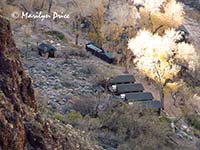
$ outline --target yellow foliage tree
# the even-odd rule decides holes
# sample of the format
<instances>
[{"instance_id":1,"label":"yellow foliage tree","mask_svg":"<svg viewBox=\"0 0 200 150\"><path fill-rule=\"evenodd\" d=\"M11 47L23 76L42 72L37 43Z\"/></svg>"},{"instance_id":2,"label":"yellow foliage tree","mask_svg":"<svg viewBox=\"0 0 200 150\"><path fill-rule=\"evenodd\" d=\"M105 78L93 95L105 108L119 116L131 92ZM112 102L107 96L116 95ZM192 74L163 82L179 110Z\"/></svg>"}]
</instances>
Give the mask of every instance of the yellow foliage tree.
<instances>
[{"instance_id":1,"label":"yellow foliage tree","mask_svg":"<svg viewBox=\"0 0 200 150\"><path fill-rule=\"evenodd\" d=\"M196 52L193 46L187 43L177 43L177 40L182 36L172 29L165 31L164 35L154 34L148 31L144 30L140 31L137 36L129 41L128 48L133 52L136 57L134 61L135 61L138 69L145 75L149 77L157 82L160 88L160 97L162 104L164 110L164 91L176 91L179 85L174 79L177 75L181 69L181 65L187 66L190 70L195 70L195 65L198 64L198 57Z\"/></svg>"},{"instance_id":2,"label":"yellow foliage tree","mask_svg":"<svg viewBox=\"0 0 200 150\"><path fill-rule=\"evenodd\" d=\"M141 4L139 5L143 6L139 8L140 20L140 25L142 29L146 29L154 33L158 32L159 34L163 34L165 30L169 29L170 28L175 28L179 27L182 23L184 18L184 13L183 6L181 3L177 2L174 0L147 0L141 1L137 0L133 2L135 3L135 5Z\"/></svg>"}]
</instances>

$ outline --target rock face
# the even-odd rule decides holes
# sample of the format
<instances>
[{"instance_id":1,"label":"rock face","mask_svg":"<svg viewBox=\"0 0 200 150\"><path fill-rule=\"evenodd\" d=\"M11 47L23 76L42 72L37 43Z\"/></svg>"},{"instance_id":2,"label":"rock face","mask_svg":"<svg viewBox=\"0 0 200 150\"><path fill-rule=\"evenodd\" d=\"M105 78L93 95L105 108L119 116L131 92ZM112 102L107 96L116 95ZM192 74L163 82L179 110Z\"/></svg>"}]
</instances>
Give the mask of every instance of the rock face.
<instances>
[{"instance_id":1,"label":"rock face","mask_svg":"<svg viewBox=\"0 0 200 150\"><path fill-rule=\"evenodd\" d=\"M31 79L27 76L26 75L22 66L19 55L19 50L17 49L13 39L12 36L11 30L8 21L4 20L1 19L0 26L0 78L0 88L7 98L9 98L12 104L16 104L20 102L22 102L26 104L34 109L36 109L36 105L35 101L34 92L31 82Z\"/></svg>"},{"instance_id":2,"label":"rock face","mask_svg":"<svg viewBox=\"0 0 200 150\"><path fill-rule=\"evenodd\" d=\"M15 149L22 150L25 142L25 133L23 125L23 119L24 111L22 105L23 104L27 105L36 111L36 104L34 95L34 91L32 87L31 80L25 73L22 66L19 56L19 51L16 47L13 38L12 40L12 35L11 31L10 26L7 20L0 18L0 94L1 92L0 99L0 149L7 150L11 149Z\"/></svg>"},{"instance_id":3,"label":"rock face","mask_svg":"<svg viewBox=\"0 0 200 150\"><path fill-rule=\"evenodd\" d=\"M47 121L43 120L38 112L37 114L37 107L31 80L26 74L23 67L20 59L19 52L12 37L12 34L9 22L5 19L0 17L0 150L55 150L53 149L62 150L70 150L93 149L98 149L98 148L87 143L86 138L82 138L79 133L74 130L73 128L66 125L63 125L56 128L51 121Z\"/></svg>"}]
</instances>

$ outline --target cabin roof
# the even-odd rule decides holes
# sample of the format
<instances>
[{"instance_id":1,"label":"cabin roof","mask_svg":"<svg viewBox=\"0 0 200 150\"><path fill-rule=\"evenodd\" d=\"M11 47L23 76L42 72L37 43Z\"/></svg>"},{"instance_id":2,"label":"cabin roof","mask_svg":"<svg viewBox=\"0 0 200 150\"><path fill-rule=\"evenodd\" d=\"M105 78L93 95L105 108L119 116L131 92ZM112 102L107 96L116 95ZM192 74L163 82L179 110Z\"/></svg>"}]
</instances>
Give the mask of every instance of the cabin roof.
<instances>
[{"instance_id":1,"label":"cabin roof","mask_svg":"<svg viewBox=\"0 0 200 150\"><path fill-rule=\"evenodd\" d=\"M96 46L93 42L90 42L85 45L87 46L85 47L90 48L99 53L101 53L107 56L108 58L113 59L113 57L111 53L103 49Z\"/></svg>"},{"instance_id":2,"label":"cabin roof","mask_svg":"<svg viewBox=\"0 0 200 150\"><path fill-rule=\"evenodd\" d=\"M86 45L89 49L90 48L100 53L104 52L105 51L99 48L95 45L93 43L89 43Z\"/></svg>"},{"instance_id":3,"label":"cabin roof","mask_svg":"<svg viewBox=\"0 0 200 150\"><path fill-rule=\"evenodd\" d=\"M45 46L48 50L54 50L55 52L56 48L55 47L49 44L43 43L41 43L38 47L39 50L44 50Z\"/></svg>"},{"instance_id":4,"label":"cabin roof","mask_svg":"<svg viewBox=\"0 0 200 150\"><path fill-rule=\"evenodd\" d=\"M114 58L112 54L113 53L107 52L109 51L104 51L104 53L108 58L113 59Z\"/></svg>"},{"instance_id":5,"label":"cabin roof","mask_svg":"<svg viewBox=\"0 0 200 150\"><path fill-rule=\"evenodd\" d=\"M117 76L113 78L109 81L110 84L114 84L129 83L134 83L135 81L135 79L133 75L120 75L118 76Z\"/></svg>"},{"instance_id":6,"label":"cabin roof","mask_svg":"<svg viewBox=\"0 0 200 150\"><path fill-rule=\"evenodd\" d=\"M137 83L135 84L132 83L128 84L118 84L117 87L117 92L118 94L132 92L140 92L144 90L144 88L142 84Z\"/></svg>"},{"instance_id":7,"label":"cabin roof","mask_svg":"<svg viewBox=\"0 0 200 150\"><path fill-rule=\"evenodd\" d=\"M153 100L153 95L149 92L141 92L137 93L125 93L125 99L129 101L144 101Z\"/></svg>"},{"instance_id":8,"label":"cabin roof","mask_svg":"<svg viewBox=\"0 0 200 150\"><path fill-rule=\"evenodd\" d=\"M160 109L162 106L160 101L156 100L152 100L140 101L142 100L138 101L140 100L136 101L135 102L140 104L149 108ZM110 99L114 100L114 102L119 102L117 103L125 102L118 96L110 96Z\"/></svg>"}]
</instances>

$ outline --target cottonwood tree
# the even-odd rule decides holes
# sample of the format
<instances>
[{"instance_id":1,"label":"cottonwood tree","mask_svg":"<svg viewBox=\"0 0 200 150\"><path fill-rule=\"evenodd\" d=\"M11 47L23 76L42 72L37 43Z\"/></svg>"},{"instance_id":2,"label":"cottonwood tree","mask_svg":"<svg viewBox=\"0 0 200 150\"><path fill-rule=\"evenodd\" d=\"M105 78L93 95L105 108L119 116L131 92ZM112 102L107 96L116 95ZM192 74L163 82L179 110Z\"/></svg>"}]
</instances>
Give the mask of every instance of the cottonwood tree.
<instances>
[{"instance_id":1,"label":"cottonwood tree","mask_svg":"<svg viewBox=\"0 0 200 150\"><path fill-rule=\"evenodd\" d=\"M140 72L157 82L159 86L160 92L160 97L163 110L164 108L164 94L166 90L171 91L176 91L180 84L179 82L174 79L181 70L181 66L184 65L188 68L194 71L195 69L195 65L198 64L198 57L193 46L189 44L184 42L178 44L177 41L181 35L173 29L165 31L164 35L154 34L149 31L145 30L140 31L137 36L129 41L128 47L133 53L136 57L134 61L136 65Z\"/></svg>"},{"instance_id":2,"label":"cottonwood tree","mask_svg":"<svg viewBox=\"0 0 200 150\"><path fill-rule=\"evenodd\" d=\"M135 0L134 5L140 7L137 7L140 17L139 21L139 25L142 30L138 33L136 37L130 40L128 46L133 53L136 57L134 61L136 64L138 69L148 77L154 80L158 83L160 91L160 98L162 103L162 107L164 110L164 94L166 90L171 91L176 91L178 87L180 82L176 82L175 78L180 71L183 64L190 68L194 70L194 66L198 59L195 51L193 46L186 43L180 43L176 42L181 38L181 35L172 28L177 28L182 24L184 17L183 4L179 3L174 0Z\"/></svg>"},{"instance_id":3,"label":"cottonwood tree","mask_svg":"<svg viewBox=\"0 0 200 150\"><path fill-rule=\"evenodd\" d=\"M180 26L182 22L184 17L184 13L183 9L182 4L178 3L174 0L134 0L131 4L130 2L118 1L109 1L109 5L108 16L106 21L107 23L101 32L106 34L102 37L109 37L110 41L112 41L113 49L122 49L122 59L127 72L127 65L133 57L130 52L126 47L129 39L136 36L136 33L141 29L145 29L153 33L153 34L158 33L161 35L169 28L176 28ZM111 33L106 31L109 29L111 32L113 29L113 25L108 24L115 24L115 34L109 34ZM105 31L106 26L108 29Z\"/></svg>"},{"instance_id":4,"label":"cottonwood tree","mask_svg":"<svg viewBox=\"0 0 200 150\"><path fill-rule=\"evenodd\" d=\"M108 4L109 4L109 8L107 13L106 22L107 24L115 24L120 28L125 28L129 31L126 32L128 37L127 40L131 37L134 37L139 29L144 29L148 30L153 33L164 33L165 30L172 27L177 28L182 22L184 17L184 13L182 4L178 3L174 0L135 0L131 3L126 1L122 1L116 0L114 1L110 0ZM124 33L124 30L117 30L120 32ZM104 32L108 34L110 33Z\"/></svg>"},{"instance_id":5,"label":"cottonwood tree","mask_svg":"<svg viewBox=\"0 0 200 150\"><path fill-rule=\"evenodd\" d=\"M139 20L140 28L149 30L150 32L155 33L163 34L165 31L166 30L170 28L175 28L179 27L182 23L184 18L184 13L183 6L181 3L177 2L174 0L135 0L134 3L135 6L139 6L141 7L137 7L139 12L140 18Z\"/></svg>"}]
</instances>

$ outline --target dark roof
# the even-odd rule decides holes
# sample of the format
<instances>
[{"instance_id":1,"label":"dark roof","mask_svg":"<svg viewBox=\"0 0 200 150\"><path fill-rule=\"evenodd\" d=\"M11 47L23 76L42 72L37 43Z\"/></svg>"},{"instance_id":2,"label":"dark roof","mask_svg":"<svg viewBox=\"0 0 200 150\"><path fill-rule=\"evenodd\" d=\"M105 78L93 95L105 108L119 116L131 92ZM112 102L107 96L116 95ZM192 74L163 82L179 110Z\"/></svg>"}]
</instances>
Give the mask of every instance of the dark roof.
<instances>
[{"instance_id":1,"label":"dark roof","mask_svg":"<svg viewBox=\"0 0 200 150\"><path fill-rule=\"evenodd\" d=\"M161 102L157 100L149 100L145 101L135 101L138 105L138 103L146 107L156 109L160 109L161 107ZM118 96L110 96L110 98L109 99L114 101L112 102L120 103L125 102Z\"/></svg>"},{"instance_id":2,"label":"dark roof","mask_svg":"<svg viewBox=\"0 0 200 150\"><path fill-rule=\"evenodd\" d=\"M43 43L41 43L38 47L39 50L44 50L45 47L47 47L48 51L50 50L54 50L55 52L56 48L49 44Z\"/></svg>"},{"instance_id":3,"label":"dark roof","mask_svg":"<svg viewBox=\"0 0 200 150\"><path fill-rule=\"evenodd\" d=\"M103 53L105 51L103 49L99 48L93 43L89 43L85 45L87 46L86 47L90 48L96 51L96 52Z\"/></svg>"},{"instance_id":4,"label":"dark roof","mask_svg":"<svg viewBox=\"0 0 200 150\"><path fill-rule=\"evenodd\" d=\"M138 93L125 93L125 99L129 101L142 101L153 100L153 97L151 93L149 92L140 92Z\"/></svg>"},{"instance_id":5,"label":"dark roof","mask_svg":"<svg viewBox=\"0 0 200 150\"><path fill-rule=\"evenodd\" d=\"M86 48L89 48L99 53L105 53L103 54L107 56L107 57L112 59L113 58L112 53L109 52L101 48L100 48L93 43L94 42L90 42L86 44Z\"/></svg>"},{"instance_id":6,"label":"dark roof","mask_svg":"<svg viewBox=\"0 0 200 150\"><path fill-rule=\"evenodd\" d=\"M109 83L111 84L115 84L130 83L134 83L135 81L135 79L133 75L121 75L116 77L115 77L110 80Z\"/></svg>"},{"instance_id":7,"label":"dark roof","mask_svg":"<svg viewBox=\"0 0 200 150\"><path fill-rule=\"evenodd\" d=\"M143 85L138 83L136 84L131 84L133 83L129 84L118 84L117 87L117 92L115 93L119 94L123 93L138 92L142 92L144 89Z\"/></svg>"},{"instance_id":8,"label":"dark roof","mask_svg":"<svg viewBox=\"0 0 200 150\"><path fill-rule=\"evenodd\" d=\"M108 58L113 59L114 58L111 52L105 51L104 52L104 53Z\"/></svg>"},{"instance_id":9,"label":"dark roof","mask_svg":"<svg viewBox=\"0 0 200 150\"><path fill-rule=\"evenodd\" d=\"M109 63L113 63L114 61L114 56L113 58L112 53L109 52L101 48L100 48L93 43L94 42L89 42L88 44L87 42L85 49L86 47L86 50L90 52L97 57Z\"/></svg>"}]
</instances>

